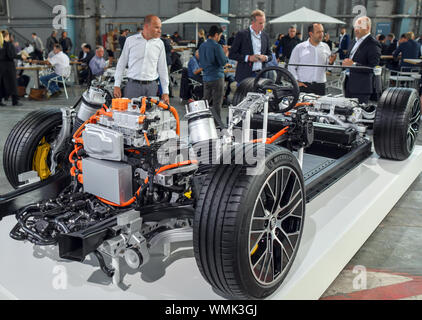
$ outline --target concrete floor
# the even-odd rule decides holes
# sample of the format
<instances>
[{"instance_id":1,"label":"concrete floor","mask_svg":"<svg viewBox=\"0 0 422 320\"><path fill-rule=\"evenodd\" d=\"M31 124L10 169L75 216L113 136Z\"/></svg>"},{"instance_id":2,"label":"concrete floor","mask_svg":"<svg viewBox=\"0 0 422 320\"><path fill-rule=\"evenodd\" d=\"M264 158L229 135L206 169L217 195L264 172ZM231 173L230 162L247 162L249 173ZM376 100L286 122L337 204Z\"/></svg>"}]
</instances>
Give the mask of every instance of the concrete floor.
<instances>
[{"instance_id":1,"label":"concrete floor","mask_svg":"<svg viewBox=\"0 0 422 320\"><path fill-rule=\"evenodd\" d=\"M322 299L422 299L422 178L421 174L371 236L352 259L330 287L323 295ZM34 110L44 109L54 107L70 106L76 102L83 89L77 85L69 89L69 100L63 96L40 102L22 99L23 106L12 108L10 100L7 107L0 107L0 195L12 190L5 176L2 163L3 155L3 147L8 134L15 124L28 113ZM185 110L178 98L173 98L172 103L183 116ZM418 140L418 144L422 145L422 136Z\"/></svg>"}]
</instances>

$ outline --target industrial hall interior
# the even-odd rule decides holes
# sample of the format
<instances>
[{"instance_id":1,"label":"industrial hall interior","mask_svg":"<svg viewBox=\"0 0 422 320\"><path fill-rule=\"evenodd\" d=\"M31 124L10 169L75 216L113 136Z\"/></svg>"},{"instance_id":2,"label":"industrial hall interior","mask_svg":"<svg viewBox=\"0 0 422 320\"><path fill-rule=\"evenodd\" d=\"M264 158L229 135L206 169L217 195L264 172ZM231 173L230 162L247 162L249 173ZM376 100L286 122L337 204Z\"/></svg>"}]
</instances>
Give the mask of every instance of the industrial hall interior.
<instances>
[{"instance_id":1,"label":"industrial hall interior","mask_svg":"<svg viewBox=\"0 0 422 320\"><path fill-rule=\"evenodd\" d=\"M422 137L419 133L421 123L422 65L422 0L155 0L0 0L0 255L0 300L300 300L422 300Z\"/></svg>"}]
</instances>

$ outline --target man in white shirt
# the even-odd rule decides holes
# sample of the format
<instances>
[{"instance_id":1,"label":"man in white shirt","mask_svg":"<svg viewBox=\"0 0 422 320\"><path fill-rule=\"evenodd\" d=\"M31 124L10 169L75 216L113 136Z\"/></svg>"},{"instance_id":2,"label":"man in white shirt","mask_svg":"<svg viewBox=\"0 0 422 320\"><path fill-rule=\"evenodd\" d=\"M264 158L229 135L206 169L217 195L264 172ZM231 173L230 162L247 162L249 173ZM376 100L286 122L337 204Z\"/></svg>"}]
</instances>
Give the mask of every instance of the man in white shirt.
<instances>
[{"instance_id":1,"label":"man in white shirt","mask_svg":"<svg viewBox=\"0 0 422 320\"><path fill-rule=\"evenodd\" d=\"M54 67L54 72L48 75L40 77L40 81L50 92L50 97L59 95L61 92L56 82L52 81L49 86L48 84L49 80L56 77L60 76L65 78L69 76L70 70L70 61L68 56L62 52L62 48L60 44L55 44L53 49L54 55L50 57L46 61L32 60L28 62L39 64L49 65Z\"/></svg>"},{"instance_id":2,"label":"man in white shirt","mask_svg":"<svg viewBox=\"0 0 422 320\"><path fill-rule=\"evenodd\" d=\"M169 80L164 43L160 40L161 32L161 21L157 16L149 15L145 17L143 31L127 38L116 68L115 77L114 96L119 99L122 95L120 86L125 68L128 66L127 76L129 80L125 89L124 96L127 98L131 98L143 96L157 96L158 89L158 85L157 81L160 80L162 91L161 99L169 105Z\"/></svg>"},{"instance_id":3,"label":"man in white shirt","mask_svg":"<svg viewBox=\"0 0 422 320\"><path fill-rule=\"evenodd\" d=\"M331 51L326 43L322 42L324 34L324 29L322 25L318 23L313 23L308 28L309 40L298 44L293 50L291 57L290 57L288 70L291 72L298 82L301 92L312 93L320 95L325 95L326 89L326 68L320 67L314 67L294 66L294 64L317 65L332 65L336 59L336 55L331 53Z\"/></svg>"}]
</instances>

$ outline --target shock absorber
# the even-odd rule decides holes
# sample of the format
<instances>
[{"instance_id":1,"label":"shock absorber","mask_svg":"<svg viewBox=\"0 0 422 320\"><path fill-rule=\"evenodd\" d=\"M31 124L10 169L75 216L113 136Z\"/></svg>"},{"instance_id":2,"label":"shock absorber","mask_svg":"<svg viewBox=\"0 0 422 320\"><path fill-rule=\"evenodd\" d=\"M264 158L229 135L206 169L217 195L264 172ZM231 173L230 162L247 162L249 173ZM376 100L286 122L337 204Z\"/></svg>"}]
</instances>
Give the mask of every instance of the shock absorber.
<instances>
[{"instance_id":1,"label":"shock absorber","mask_svg":"<svg viewBox=\"0 0 422 320\"><path fill-rule=\"evenodd\" d=\"M217 148L219 139L213 116L209 107L207 101L193 101L186 106L187 113L185 117L188 121L189 141L194 151L196 158L199 163L199 171L207 171L215 163L218 156L218 150Z\"/></svg>"}]
</instances>

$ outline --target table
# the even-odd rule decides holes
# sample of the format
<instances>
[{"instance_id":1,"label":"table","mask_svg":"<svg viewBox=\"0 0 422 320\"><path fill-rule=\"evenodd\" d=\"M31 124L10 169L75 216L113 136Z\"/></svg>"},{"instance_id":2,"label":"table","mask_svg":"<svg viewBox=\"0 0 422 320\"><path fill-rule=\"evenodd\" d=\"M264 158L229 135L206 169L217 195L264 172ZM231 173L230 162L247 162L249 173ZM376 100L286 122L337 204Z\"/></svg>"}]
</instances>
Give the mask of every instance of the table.
<instances>
[{"instance_id":1,"label":"table","mask_svg":"<svg viewBox=\"0 0 422 320\"><path fill-rule=\"evenodd\" d=\"M191 50L191 47L173 47L172 51L173 50L175 52L181 52L189 50Z\"/></svg>"},{"instance_id":2,"label":"table","mask_svg":"<svg viewBox=\"0 0 422 320\"><path fill-rule=\"evenodd\" d=\"M39 73L41 70L45 70L50 68L49 66L41 65L33 65L31 66L26 66L16 67L16 71L17 70L35 71L36 75L36 79L34 88L38 89L40 86Z\"/></svg>"},{"instance_id":3,"label":"table","mask_svg":"<svg viewBox=\"0 0 422 320\"><path fill-rule=\"evenodd\" d=\"M78 66L82 66L83 63L79 61L70 61L70 64L73 70L74 75L73 80L75 84L79 84L79 77Z\"/></svg>"},{"instance_id":4,"label":"table","mask_svg":"<svg viewBox=\"0 0 422 320\"><path fill-rule=\"evenodd\" d=\"M422 64L422 59L404 59L403 62L415 65L419 65Z\"/></svg>"}]
</instances>

